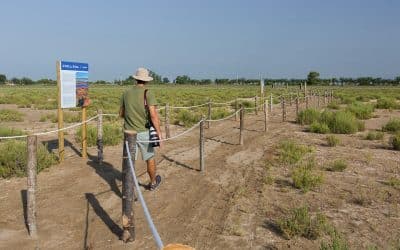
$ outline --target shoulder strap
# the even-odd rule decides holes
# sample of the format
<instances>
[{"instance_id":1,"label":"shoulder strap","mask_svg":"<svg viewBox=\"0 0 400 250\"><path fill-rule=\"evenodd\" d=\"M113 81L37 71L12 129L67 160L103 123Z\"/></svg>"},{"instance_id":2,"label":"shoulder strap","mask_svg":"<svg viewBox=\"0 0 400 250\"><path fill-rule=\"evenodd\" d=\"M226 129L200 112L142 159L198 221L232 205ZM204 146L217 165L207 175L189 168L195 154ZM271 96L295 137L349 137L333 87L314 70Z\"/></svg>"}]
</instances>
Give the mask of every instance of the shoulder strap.
<instances>
[{"instance_id":1,"label":"shoulder strap","mask_svg":"<svg viewBox=\"0 0 400 250\"><path fill-rule=\"evenodd\" d=\"M148 89L145 89L144 92L144 104L145 108L148 108L147 99L147 93Z\"/></svg>"}]
</instances>

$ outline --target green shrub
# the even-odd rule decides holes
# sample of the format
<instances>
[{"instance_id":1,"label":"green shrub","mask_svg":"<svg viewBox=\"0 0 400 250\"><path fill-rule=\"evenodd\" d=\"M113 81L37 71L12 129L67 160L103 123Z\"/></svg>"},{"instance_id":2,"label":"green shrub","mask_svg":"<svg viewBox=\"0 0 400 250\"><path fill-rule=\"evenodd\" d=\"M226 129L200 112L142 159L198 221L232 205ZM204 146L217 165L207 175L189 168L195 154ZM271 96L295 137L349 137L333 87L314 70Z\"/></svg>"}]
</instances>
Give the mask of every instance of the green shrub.
<instances>
[{"instance_id":1,"label":"green shrub","mask_svg":"<svg viewBox=\"0 0 400 250\"><path fill-rule=\"evenodd\" d=\"M400 150L400 132L399 132L391 138L389 142L392 146L394 150Z\"/></svg>"},{"instance_id":2,"label":"green shrub","mask_svg":"<svg viewBox=\"0 0 400 250\"><path fill-rule=\"evenodd\" d=\"M49 120L53 123L57 123L58 122L58 118L56 114L52 113L48 114L42 114L39 121L41 122L45 122Z\"/></svg>"},{"instance_id":3,"label":"green shrub","mask_svg":"<svg viewBox=\"0 0 400 250\"><path fill-rule=\"evenodd\" d=\"M103 123L103 145L106 146L110 146L117 145L123 141L123 135L122 126L119 124L109 124L105 123L104 125ZM87 128L87 144L89 147L97 145L97 127L92 125L88 125ZM80 126L76 131L75 138L76 142L80 143L82 142L81 131L82 131Z\"/></svg>"},{"instance_id":4,"label":"green shrub","mask_svg":"<svg viewBox=\"0 0 400 250\"><path fill-rule=\"evenodd\" d=\"M3 178L17 177L21 177L26 175L27 154L27 146L25 141L10 140L0 144L0 152L2 152L0 155L0 177ZM47 152L47 145L39 144L37 150L37 171L39 172L51 166L52 165L56 164L56 156L52 153Z\"/></svg>"},{"instance_id":5,"label":"green shrub","mask_svg":"<svg viewBox=\"0 0 400 250\"><path fill-rule=\"evenodd\" d=\"M341 172L342 172L347 168L347 164L346 161L342 160L343 159L340 159L336 160L330 164L327 168L328 171Z\"/></svg>"},{"instance_id":6,"label":"green shrub","mask_svg":"<svg viewBox=\"0 0 400 250\"><path fill-rule=\"evenodd\" d=\"M310 126L310 132L316 133L325 134L330 132L330 130L327 124L318 122L313 122Z\"/></svg>"},{"instance_id":7,"label":"green shrub","mask_svg":"<svg viewBox=\"0 0 400 250\"><path fill-rule=\"evenodd\" d=\"M384 133L380 131L370 131L365 137L366 140L382 140L384 136Z\"/></svg>"},{"instance_id":8,"label":"green shrub","mask_svg":"<svg viewBox=\"0 0 400 250\"><path fill-rule=\"evenodd\" d=\"M386 182L386 184L395 188L400 188L400 179L395 177L390 177Z\"/></svg>"},{"instance_id":9,"label":"green shrub","mask_svg":"<svg viewBox=\"0 0 400 250\"><path fill-rule=\"evenodd\" d=\"M194 111L184 110L180 110L175 119L174 124L178 125L181 124L186 127L192 126L193 125L200 121L201 117L201 115L199 115L193 112Z\"/></svg>"},{"instance_id":10,"label":"green shrub","mask_svg":"<svg viewBox=\"0 0 400 250\"><path fill-rule=\"evenodd\" d=\"M338 138L334 135L330 135L326 137L327 143L328 146L333 147L337 146L340 142L339 138Z\"/></svg>"},{"instance_id":11,"label":"green shrub","mask_svg":"<svg viewBox=\"0 0 400 250\"><path fill-rule=\"evenodd\" d=\"M339 111L334 114L333 118L328 125L331 130L333 133L346 134L351 134L356 132L359 130L360 124L359 122L352 113L344 111Z\"/></svg>"},{"instance_id":12,"label":"green shrub","mask_svg":"<svg viewBox=\"0 0 400 250\"><path fill-rule=\"evenodd\" d=\"M369 104L364 104L359 102L355 102L347 106L346 110L352 113L359 119L366 120L364 119L369 119L373 117L374 107L373 105Z\"/></svg>"},{"instance_id":13,"label":"green shrub","mask_svg":"<svg viewBox=\"0 0 400 250\"><path fill-rule=\"evenodd\" d=\"M284 163L293 164L297 163L298 162L308 153L312 152L314 150L310 147L305 145L300 145L290 140L285 140L280 143L279 148L279 153L280 161Z\"/></svg>"},{"instance_id":14,"label":"green shrub","mask_svg":"<svg viewBox=\"0 0 400 250\"><path fill-rule=\"evenodd\" d=\"M383 126L382 130L384 131L395 132L400 131L400 119L396 118L392 118L385 126Z\"/></svg>"},{"instance_id":15,"label":"green shrub","mask_svg":"<svg viewBox=\"0 0 400 250\"><path fill-rule=\"evenodd\" d=\"M4 127L0 127L0 136L4 137L9 136L14 136L23 135L25 134L22 130L13 128Z\"/></svg>"},{"instance_id":16,"label":"green shrub","mask_svg":"<svg viewBox=\"0 0 400 250\"><path fill-rule=\"evenodd\" d=\"M291 176L292 178L294 187L295 187L302 190L303 192L307 192L313 188L317 187L318 186L322 183L322 175L314 173L314 166L315 164L313 160L311 160L306 163L299 166L294 169Z\"/></svg>"},{"instance_id":17,"label":"green shrub","mask_svg":"<svg viewBox=\"0 0 400 250\"><path fill-rule=\"evenodd\" d=\"M7 122L14 121L16 122L23 121L23 114L20 112L16 110L5 109L1 109L3 110L0 110L0 122Z\"/></svg>"},{"instance_id":18,"label":"green shrub","mask_svg":"<svg viewBox=\"0 0 400 250\"><path fill-rule=\"evenodd\" d=\"M63 115L63 119L65 123L77 123L82 121L81 113L80 112L78 113L68 112L64 112ZM57 117L56 118L57 120Z\"/></svg>"},{"instance_id":19,"label":"green shrub","mask_svg":"<svg viewBox=\"0 0 400 250\"><path fill-rule=\"evenodd\" d=\"M314 109L307 109L300 111L297 117L297 122L301 124L302 125L309 125L313 123L314 122L319 121L320 116L320 112L318 110Z\"/></svg>"},{"instance_id":20,"label":"green shrub","mask_svg":"<svg viewBox=\"0 0 400 250\"><path fill-rule=\"evenodd\" d=\"M295 236L300 236L304 237L308 239L316 239L321 236L324 232L326 227L326 218L322 214L318 214L315 216L311 216L309 210L306 206L302 206L304 207L295 208L290 211L290 215L284 218L279 219L277 222L278 227L283 235L285 237L289 239Z\"/></svg>"},{"instance_id":21,"label":"green shrub","mask_svg":"<svg viewBox=\"0 0 400 250\"><path fill-rule=\"evenodd\" d=\"M334 101L330 102L327 106L327 108L331 109L335 109L336 110L340 109L340 105L339 104L337 101Z\"/></svg>"},{"instance_id":22,"label":"green shrub","mask_svg":"<svg viewBox=\"0 0 400 250\"><path fill-rule=\"evenodd\" d=\"M377 100L376 108L383 109L397 109L399 105L397 104L395 99L382 98Z\"/></svg>"},{"instance_id":23,"label":"green shrub","mask_svg":"<svg viewBox=\"0 0 400 250\"><path fill-rule=\"evenodd\" d=\"M348 244L342 235L335 229L331 231L330 236L330 242L322 242L320 248L320 250L348 250L349 248Z\"/></svg>"}]
</instances>

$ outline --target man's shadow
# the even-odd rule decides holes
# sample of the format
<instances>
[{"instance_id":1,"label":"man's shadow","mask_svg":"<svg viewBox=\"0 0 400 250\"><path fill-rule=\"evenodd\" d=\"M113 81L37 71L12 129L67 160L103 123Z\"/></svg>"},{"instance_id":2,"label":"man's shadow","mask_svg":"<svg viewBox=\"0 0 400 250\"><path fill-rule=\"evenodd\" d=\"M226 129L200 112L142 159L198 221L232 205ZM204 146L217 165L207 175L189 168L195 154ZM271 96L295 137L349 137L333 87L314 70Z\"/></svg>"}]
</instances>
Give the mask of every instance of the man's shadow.
<instances>
[{"instance_id":1,"label":"man's shadow","mask_svg":"<svg viewBox=\"0 0 400 250\"><path fill-rule=\"evenodd\" d=\"M97 160L97 157L91 156L93 155L88 154L89 160L87 164L94 169L95 169L96 173L106 181L109 185L112 191L121 198L122 198L122 194L118 186L117 181L122 181L122 173L118 170L113 167L114 166L107 162L103 161L101 165Z\"/></svg>"}]
</instances>

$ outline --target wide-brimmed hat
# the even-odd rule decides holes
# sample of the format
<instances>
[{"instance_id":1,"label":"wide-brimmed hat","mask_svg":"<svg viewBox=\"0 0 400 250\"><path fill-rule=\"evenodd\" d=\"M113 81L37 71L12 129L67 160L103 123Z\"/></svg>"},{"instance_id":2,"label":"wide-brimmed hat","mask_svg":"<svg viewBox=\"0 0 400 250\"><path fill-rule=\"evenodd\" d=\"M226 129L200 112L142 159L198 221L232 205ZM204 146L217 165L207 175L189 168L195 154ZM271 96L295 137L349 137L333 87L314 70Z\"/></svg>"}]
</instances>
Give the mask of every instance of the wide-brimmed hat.
<instances>
[{"instance_id":1,"label":"wide-brimmed hat","mask_svg":"<svg viewBox=\"0 0 400 250\"><path fill-rule=\"evenodd\" d=\"M134 76L133 74L133 78L137 80L143 81L146 82L151 81L154 79L150 76L149 75L149 71L147 69L143 68L138 68L135 74Z\"/></svg>"}]
</instances>

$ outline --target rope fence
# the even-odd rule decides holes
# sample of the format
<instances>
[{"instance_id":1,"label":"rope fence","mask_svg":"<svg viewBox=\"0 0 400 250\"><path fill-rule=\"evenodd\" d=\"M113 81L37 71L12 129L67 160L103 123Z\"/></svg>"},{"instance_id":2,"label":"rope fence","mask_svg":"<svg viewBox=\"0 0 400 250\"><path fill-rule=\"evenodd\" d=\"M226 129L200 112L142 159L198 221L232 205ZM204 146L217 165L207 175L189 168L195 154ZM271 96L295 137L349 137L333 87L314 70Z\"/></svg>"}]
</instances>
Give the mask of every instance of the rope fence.
<instances>
[{"instance_id":1,"label":"rope fence","mask_svg":"<svg viewBox=\"0 0 400 250\"><path fill-rule=\"evenodd\" d=\"M169 136L168 132L166 138L158 140L141 141L137 139L136 132L129 132L133 137L127 136L128 131L123 132L125 136L124 143L122 180L132 180L135 187L138 193L138 197L144 211L145 216L150 228L157 246L159 249L163 249L163 243L155 227L141 192L135 173L134 162L131 157L133 149L133 155L137 154L134 145L139 143L164 142L174 140L185 135L199 127L199 168L200 172L205 172L205 122L210 129L210 122L219 122L228 120L234 117L236 122L239 115L239 141L238 145L244 145L244 136L245 110L254 109L256 116L259 109L263 110L264 116L264 128L265 134L268 130L267 126L269 119L267 114L272 114L272 106L281 105L282 109L282 122L286 121L287 106L289 106L285 101L287 94L283 94L276 97L281 102L275 105L273 103L273 98L272 93L269 98L261 98L260 103L258 97L250 98L245 99L254 101L254 107L245 108L243 104L238 105L238 100L244 98L240 98L224 103L213 103L219 105L224 105L236 102L235 111L227 116L219 119L211 119L211 101L198 105L186 107L168 107L168 103L165 108L167 115L170 108L175 108L180 109L204 106L208 106L207 120L203 114L200 120L191 127L173 136ZM102 165L103 157L103 148L102 141L103 131L102 118L108 116L116 117L118 114L104 114L99 109L98 114L86 120L67 127L50 131L36 133L29 135L3 136L0 140L9 139L27 138L27 142L28 154L27 158L28 188L29 197L28 201L27 222L29 233L33 238L37 236L35 195L36 191L37 159L37 137L40 136L59 132L77 127L97 119L97 126L98 132L97 136L98 156L98 163ZM290 94L290 106L293 100L296 105L296 116L299 112L300 107L300 103L303 99L307 109L309 105L320 106L320 98L323 97L323 104L328 104L333 101L333 92L329 93L326 90L323 96L312 93L301 98L298 94L294 100ZM123 216L123 223L127 221L130 222L128 226L134 229L132 201L124 199L132 199L133 195L133 187L128 185L122 190L132 190L128 196L123 195ZM130 171L129 179L126 175L128 167Z\"/></svg>"}]
</instances>

